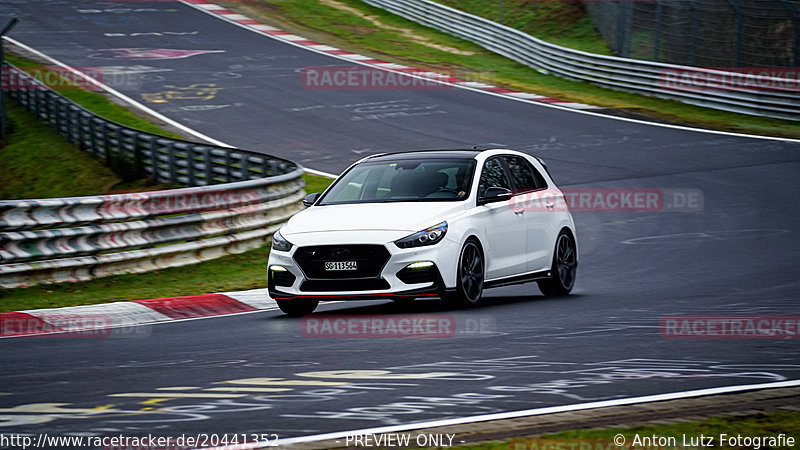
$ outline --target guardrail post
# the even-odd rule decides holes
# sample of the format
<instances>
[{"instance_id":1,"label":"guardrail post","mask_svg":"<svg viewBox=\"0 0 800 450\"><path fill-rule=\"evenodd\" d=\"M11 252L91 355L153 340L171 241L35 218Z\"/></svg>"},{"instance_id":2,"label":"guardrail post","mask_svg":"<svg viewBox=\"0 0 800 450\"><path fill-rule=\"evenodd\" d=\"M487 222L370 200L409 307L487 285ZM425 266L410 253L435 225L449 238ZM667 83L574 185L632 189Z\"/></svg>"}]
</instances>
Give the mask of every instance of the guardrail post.
<instances>
[{"instance_id":1,"label":"guardrail post","mask_svg":"<svg viewBox=\"0 0 800 450\"><path fill-rule=\"evenodd\" d=\"M104 121L100 121L100 131L101 137L103 144L102 148L103 152L102 156L110 163L109 157L110 151L110 146L108 133L107 128L107 123Z\"/></svg>"},{"instance_id":2,"label":"guardrail post","mask_svg":"<svg viewBox=\"0 0 800 450\"><path fill-rule=\"evenodd\" d=\"M225 181L227 182L231 182L232 180L232 170L231 163L232 161L230 152L226 152L225 157L226 178Z\"/></svg>"},{"instance_id":3,"label":"guardrail post","mask_svg":"<svg viewBox=\"0 0 800 450\"><path fill-rule=\"evenodd\" d=\"M175 148L173 142L168 142L167 147L169 182L173 186L177 184L176 181L177 176L176 172L175 155Z\"/></svg>"},{"instance_id":4,"label":"guardrail post","mask_svg":"<svg viewBox=\"0 0 800 450\"><path fill-rule=\"evenodd\" d=\"M187 151L187 172L188 182L189 186L198 186L198 185L195 173L196 169L194 156L195 148L194 146L188 146Z\"/></svg>"},{"instance_id":5,"label":"guardrail post","mask_svg":"<svg viewBox=\"0 0 800 450\"><path fill-rule=\"evenodd\" d=\"M242 153L240 158L241 170L240 180L245 181L250 179L250 165L247 154Z\"/></svg>"},{"instance_id":6,"label":"guardrail post","mask_svg":"<svg viewBox=\"0 0 800 450\"><path fill-rule=\"evenodd\" d=\"M212 158L211 152L208 147L203 147L203 152L205 175L205 184L208 185L214 184L214 176L211 157Z\"/></svg>"},{"instance_id":7,"label":"guardrail post","mask_svg":"<svg viewBox=\"0 0 800 450\"><path fill-rule=\"evenodd\" d=\"M89 140L90 149L93 156L98 157L99 155L99 151L97 143L97 131L95 128L94 118L88 115L87 120L88 122Z\"/></svg>"}]
</instances>

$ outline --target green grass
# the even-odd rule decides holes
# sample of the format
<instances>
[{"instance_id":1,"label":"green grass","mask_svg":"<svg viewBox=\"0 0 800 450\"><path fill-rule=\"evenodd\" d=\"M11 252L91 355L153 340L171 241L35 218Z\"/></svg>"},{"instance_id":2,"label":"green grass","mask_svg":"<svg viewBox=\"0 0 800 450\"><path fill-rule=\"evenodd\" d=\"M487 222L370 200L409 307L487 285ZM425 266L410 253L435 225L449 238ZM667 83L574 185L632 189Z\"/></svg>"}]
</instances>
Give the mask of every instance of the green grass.
<instances>
[{"instance_id":1,"label":"green grass","mask_svg":"<svg viewBox=\"0 0 800 450\"><path fill-rule=\"evenodd\" d=\"M309 174L305 174L304 177L306 184L304 188L305 191L310 194L324 191L332 182L333 180L328 178Z\"/></svg>"},{"instance_id":2,"label":"green grass","mask_svg":"<svg viewBox=\"0 0 800 450\"><path fill-rule=\"evenodd\" d=\"M461 78L485 82L513 89L621 110L626 115L726 131L789 137L800 137L800 123L791 121L736 114L688 105L683 103L603 88L586 83L571 81L543 73L500 56L469 42L417 24L355 0L336 0L348 8L357 10L361 15L323 4L320 0L258 0L254 2L222 2L227 7L265 22L330 45L401 64L452 73ZM410 39L396 28L409 31L438 45L456 49L459 53L439 49ZM378 20L382 26L376 26L362 15ZM541 5L559 2L535 2Z\"/></svg>"},{"instance_id":3,"label":"green grass","mask_svg":"<svg viewBox=\"0 0 800 450\"><path fill-rule=\"evenodd\" d=\"M105 161L93 157L54 132L52 128L21 107L16 107L13 99L8 107L13 132L0 146L4 170L0 174L0 199L15 199L83 196L119 192L143 191L170 188L169 184L157 183L147 178L125 181L105 165ZM121 106L114 103L99 93L80 89L65 79L56 88L59 93L90 111L117 123L163 136L180 137L161 128ZM44 65L13 54L6 54L6 60L30 73L42 74L48 70Z\"/></svg>"},{"instance_id":4,"label":"green grass","mask_svg":"<svg viewBox=\"0 0 800 450\"><path fill-rule=\"evenodd\" d=\"M76 87L66 80L64 82L52 87L62 95L88 110L102 117L120 124L143 131L168 137L181 138L177 134L164 130L146 119L135 114L128 109L113 102L100 93ZM6 60L21 69L29 73L38 73L47 70L45 66L29 59L13 54L6 54Z\"/></svg>"},{"instance_id":5,"label":"green grass","mask_svg":"<svg viewBox=\"0 0 800 450\"><path fill-rule=\"evenodd\" d=\"M566 47L599 54L614 55L596 29L582 2L578 1L541 1L517 0L435 0L439 3L491 20L527 33L540 39Z\"/></svg>"},{"instance_id":6,"label":"green grass","mask_svg":"<svg viewBox=\"0 0 800 450\"><path fill-rule=\"evenodd\" d=\"M5 142L0 145L0 158L3 162L3 168L0 172L0 199L11 199L65 197L89 195L107 192L120 183L121 179L101 162L53 132L52 128L39 120L25 109L15 106L11 103L8 111L12 130Z\"/></svg>"},{"instance_id":7,"label":"green grass","mask_svg":"<svg viewBox=\"0 0 800 450\"><path fill-rule=\"evenodd\" d=\"M781 433L795 438L795 447L767 447L762 444L761 448L795 448L800 440L800 412L778 412L774 413L731 417L714 417L695 422L686 422L671 424L568 431L531 438L516 438L506 441L453 447L465 450L499 450L518 449L522 450L561 449L580 449L585 448L598 449L655 448L655 446L633 445L635 436L645 436L674 437L677 446L657 447L665 450L669 448L692 448L682 446L684 434L689 444L691 437L697 438L701 435L714 437L713 447L694 447L703 449L720 448L731 450L746 447L721 446L719 436L723 433L729 436L776 436ZM613 445L613 439L619 433L625 437L626 447Z\"/></svg>"}]
</instances>

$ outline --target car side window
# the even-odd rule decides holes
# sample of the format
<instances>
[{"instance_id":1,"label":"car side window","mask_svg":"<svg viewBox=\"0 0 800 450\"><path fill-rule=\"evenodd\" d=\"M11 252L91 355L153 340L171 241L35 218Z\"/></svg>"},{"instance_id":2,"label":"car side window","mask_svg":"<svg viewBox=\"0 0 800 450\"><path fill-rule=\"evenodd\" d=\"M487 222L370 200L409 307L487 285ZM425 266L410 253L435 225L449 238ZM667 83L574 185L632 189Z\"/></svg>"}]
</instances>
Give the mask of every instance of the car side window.
<instances>
[{"instance_id":1,"label":"car side window","mask_svg":"<svg viewBox=\"0 0 800 450\"><path fill-rule=\"evenodd\" d=\"M488 187L501 187L511 189L511 185L506 175L500 158L495 157L488 160L484 163L484 167L480 178L478 190L478 198L482 197Z\"/></svg>"},{"instance_id":2,"label":"car side window","mask_svg":"<svg viewBox=\"0 0 800 450\"><path fill-rule=\"evenodd\" d=\"M518 192L526 192L534 190L546 188L546 182L539 172L527 161L524 158L516 156L504 156L516 188Z\"/></svg>"}]
</instances>

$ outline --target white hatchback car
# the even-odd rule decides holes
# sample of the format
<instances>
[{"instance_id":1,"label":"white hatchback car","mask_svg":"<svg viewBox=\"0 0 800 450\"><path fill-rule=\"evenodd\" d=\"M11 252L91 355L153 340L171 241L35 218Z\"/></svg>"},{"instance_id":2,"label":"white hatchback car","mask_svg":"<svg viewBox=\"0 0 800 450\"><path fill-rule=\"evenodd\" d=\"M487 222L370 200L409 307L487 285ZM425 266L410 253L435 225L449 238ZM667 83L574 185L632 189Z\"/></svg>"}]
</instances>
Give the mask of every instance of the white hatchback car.
<instances>
[{"instance_id":1,"label":"white hatchback car","mask_svg":"<svg viewBox=\"0 0 800 450\"><path fill-rule=\"evenodd\" d=\"M478 303L485 288L537 281L541 292L549 296L567 295L572 289L575 281L578 256L574 223L561 193L555 186L545 166L535 157L507 149L488 150L427 150L375 155L362 159L350 167L323 193L310 194L304 201L309 208L295 215L274 235L268 263L268 290L283 312L294 316L312 313L320 301L386 298L401 301L436 295L449 302L468 305Z\"/></svg>"}]
</instances>

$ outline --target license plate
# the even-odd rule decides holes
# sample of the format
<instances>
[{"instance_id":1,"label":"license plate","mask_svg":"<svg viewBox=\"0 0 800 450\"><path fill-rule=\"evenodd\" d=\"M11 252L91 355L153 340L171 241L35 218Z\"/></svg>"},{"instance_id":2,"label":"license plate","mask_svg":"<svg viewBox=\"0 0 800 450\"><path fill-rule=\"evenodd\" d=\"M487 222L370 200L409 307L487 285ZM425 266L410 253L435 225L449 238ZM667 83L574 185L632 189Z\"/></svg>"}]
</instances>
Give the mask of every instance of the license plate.
<instances>
[{"instance_id":1,"label":"license plate","mask_svg":"<svg viewBox=\"0 0 800 450\"><path fill-rule=\"evenodd\" d=\"M324 267L326 271L338 271L357 270L357 266L356 261L339 261L335 262L325 262Z\"/></svg>"}]
</instances>

